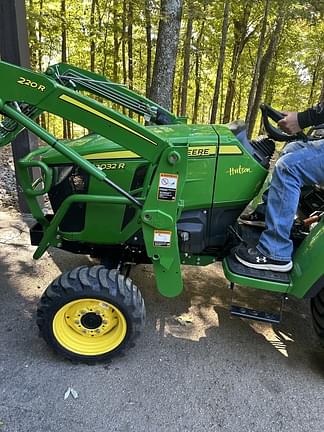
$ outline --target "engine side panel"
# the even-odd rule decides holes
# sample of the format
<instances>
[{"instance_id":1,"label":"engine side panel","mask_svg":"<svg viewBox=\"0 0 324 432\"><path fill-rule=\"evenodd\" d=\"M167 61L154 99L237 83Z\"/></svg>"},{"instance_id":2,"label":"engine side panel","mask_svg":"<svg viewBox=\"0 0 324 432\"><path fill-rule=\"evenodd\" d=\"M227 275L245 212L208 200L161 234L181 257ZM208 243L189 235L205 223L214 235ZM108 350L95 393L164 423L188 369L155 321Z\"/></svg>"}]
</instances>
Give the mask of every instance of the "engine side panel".
<instances>
[{"instance_id":1,"label":"engine side panel","mask_svg":"<svg viewBox=\"0 0 324 432\"><path fill-rule=\"evenodd\" d=\"M255 195L261 186L267 172L254 158L244 146L226 126L202 125L174 125L170 126L150 127L154 133L172 141L176 149L177 142L183 142L185 131L188 139L188 170L182 198L184 203L183 213L192 210L208 209L207 235L204 244L196 244L195 249L205 246L221 246L226 240L227 235L226 230L228 225L233 223L244 207ZM114 182L127 191L133 193L138 188L137 196L141 195L141 190L145 180L149 187L150 173L146 176L149 169L153 169L149 162L133 152L128 151L110 141L94 134L78 139L70 143L79 153L98 167ZM129 206L113 204L88 203L83 205L86 209L84 225L79 232L65 229L72 224L62 224L61 228L66 234L67 239L98 244L115 244L131 240L141 227L139 213ZM119 195L114 189L109 190L106 185L90 176L87 193L93 195ZM63 157L51 149L42 159L51 166L64 164ZM196 231L195 236L200 238L200 234Z\"/></svg>"}]
</instances>

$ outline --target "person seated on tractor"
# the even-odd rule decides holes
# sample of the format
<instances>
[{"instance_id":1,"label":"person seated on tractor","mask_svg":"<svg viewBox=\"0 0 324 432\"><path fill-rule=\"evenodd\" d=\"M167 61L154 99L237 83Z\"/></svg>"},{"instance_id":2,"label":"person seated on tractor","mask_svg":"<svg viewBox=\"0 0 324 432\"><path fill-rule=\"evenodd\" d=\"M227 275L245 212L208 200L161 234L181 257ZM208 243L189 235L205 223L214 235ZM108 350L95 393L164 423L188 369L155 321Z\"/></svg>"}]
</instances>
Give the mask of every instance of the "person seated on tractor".
<instances>
[{"instance_id":1,"label":"person seated on tractor","mask_svg":"<svg viewBox=\"0 0 324 432\"><path fill-rule=\"evenodd\" d=\"M284 149L274 168L270 185L262 197L263 201L252 214L240 217L243 223L265 227L256 246L252 247L241 244L235 251L236 259L244 265L251 268L284 272L289 272L292 268L293 241L289 238L298 206L301 188L306 185L324 185L324 139L319 140L299 141L289 143ZM281 129L289 134L294 134L309 126L316 126L324 122L324 101L314 107L302 112L284 112L284 118L277 123Z\"/></svg>"}]
</instances>

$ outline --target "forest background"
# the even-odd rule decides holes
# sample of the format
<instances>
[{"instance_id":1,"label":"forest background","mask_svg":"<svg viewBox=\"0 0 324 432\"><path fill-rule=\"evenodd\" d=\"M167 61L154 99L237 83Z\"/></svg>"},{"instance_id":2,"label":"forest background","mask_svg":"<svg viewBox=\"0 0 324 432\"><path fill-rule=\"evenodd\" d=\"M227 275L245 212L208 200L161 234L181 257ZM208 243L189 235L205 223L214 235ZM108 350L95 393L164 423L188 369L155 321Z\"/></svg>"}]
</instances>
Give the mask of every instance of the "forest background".
<instances>
[{"instance_id":1,"label":"forest background","mask_svg":"<svg viewBox=\"0 0 324 432\"><path fill-rule=\"evenodd\" d=\"M116 82L122 83L154 100L179 115L187 115L190 123L225 123L239 118L247 121L249 136L258 134L261 128L258 107L262 100L281 110L303 110L324 98L324 0L305 1L301 0L133 0L26 0L32 68L44 72L49 64L64 62L99 73ZM57 136L72 137L76 134L75 126L48 116L41 119Z\"/></svg>"}]
</instances>

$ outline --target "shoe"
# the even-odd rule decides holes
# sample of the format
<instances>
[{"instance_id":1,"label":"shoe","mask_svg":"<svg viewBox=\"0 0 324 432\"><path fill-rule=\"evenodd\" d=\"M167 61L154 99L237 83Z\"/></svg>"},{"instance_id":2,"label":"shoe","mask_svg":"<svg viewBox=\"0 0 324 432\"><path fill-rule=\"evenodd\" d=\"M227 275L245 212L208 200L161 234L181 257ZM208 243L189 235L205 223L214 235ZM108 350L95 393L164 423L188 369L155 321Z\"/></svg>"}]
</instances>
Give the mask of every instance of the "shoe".
<instances>
[{"instance_id":1,"label":"shoe","mask_svg":"<svg viewBox=\"0 0 324 432\"><path fill-rule=\"evenodd\" d=\"M242 223L247 225L265 228L265 215L256 211L253 212L248 214L244 214L240 216L238 220Z\"/></svg>"},{"instance_id":2,"label":"shoe","mask_svg":"<svg viewBox=\"0 0 324 432\"><path fill-rule=\"evenodd\" d=\"M291 270L293 266L292 261L279 261L271 259L259 252L257 248L253 247L246 246L242 244L235 250L235 256L238 261L242 264L248 267L261 270L267 270L281 272L287 272Z\"/></svg>"}]
</instances>

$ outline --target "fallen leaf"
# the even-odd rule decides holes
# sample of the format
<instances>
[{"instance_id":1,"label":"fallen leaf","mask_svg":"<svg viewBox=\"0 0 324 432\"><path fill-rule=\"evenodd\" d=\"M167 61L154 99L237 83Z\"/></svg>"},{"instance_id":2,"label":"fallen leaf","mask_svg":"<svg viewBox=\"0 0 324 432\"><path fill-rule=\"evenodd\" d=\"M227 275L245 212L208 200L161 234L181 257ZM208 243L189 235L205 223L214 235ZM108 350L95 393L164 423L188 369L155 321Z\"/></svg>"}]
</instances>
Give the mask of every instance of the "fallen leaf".
<instances>
[{"instance_id":1,"label":"fallen leaf","mask_svg":"<svg viewBox=\"0 0 324 432\"><path fill-rule=\"evenodd\" d=\"M70 388L70 391L74 399L77 399L78 398L78 394L77 391L72 388Z\"/></svg>"},{"instance_id":2,"label":"fallen leaf","mask_svg":"<svg viewBox=\"0 0 324 432\"><path fill-rule=\"evenodd\" d=\"M69 397L71 390L70 386L65 393L64 396L64 400L65 400Z\"/></svg>"}]
</instances>

